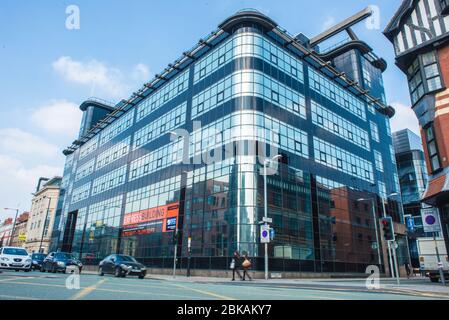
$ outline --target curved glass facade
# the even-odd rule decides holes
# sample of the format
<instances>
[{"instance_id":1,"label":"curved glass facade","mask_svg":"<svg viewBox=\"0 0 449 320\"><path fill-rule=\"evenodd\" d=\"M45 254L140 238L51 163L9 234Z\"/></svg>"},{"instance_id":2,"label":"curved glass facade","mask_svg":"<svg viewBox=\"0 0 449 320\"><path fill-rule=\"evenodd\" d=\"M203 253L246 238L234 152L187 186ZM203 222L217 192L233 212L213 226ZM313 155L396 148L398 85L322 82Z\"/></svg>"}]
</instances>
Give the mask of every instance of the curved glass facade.
<instances>
[{"instance_id":1,"label":"curved glass facade","mask_svg":"<svg viewBox=\"0 0 449 320\"><path fill-rule=\"evenodd\" d=\"M188 67L129 111L68 157L64 173L63 188L53 236L53 249L72 251L86 263L96 263L110 253L131 254L147 265L156 268L170 268L173 262L173 232L178 227L179 267L186 268L188 255L187 238L191 237L191 268L220 270L227 269L234 251L246 252L254 261L254 269L263 270L263 248L259 240L259 223L264 215L263 162L259 159L275 147L282 156L275 172L267 177L268 193L268 216L272 218L275 235L269 247L270 271L364 272L367 265L383 263L376 246L377 218L381 216L381 198L387 199L388 212L398 222L403 220L400 200L388 198L391 193L399 192L388 116L376 111L364 100L317 69L257 25L241 25L217 43ZM173 139L173 131L186 133L179 139ZM375 163L382 159L382 171ZM376 124L376 133L372 129L372 123Z\"/></svg>"}]
</instances>

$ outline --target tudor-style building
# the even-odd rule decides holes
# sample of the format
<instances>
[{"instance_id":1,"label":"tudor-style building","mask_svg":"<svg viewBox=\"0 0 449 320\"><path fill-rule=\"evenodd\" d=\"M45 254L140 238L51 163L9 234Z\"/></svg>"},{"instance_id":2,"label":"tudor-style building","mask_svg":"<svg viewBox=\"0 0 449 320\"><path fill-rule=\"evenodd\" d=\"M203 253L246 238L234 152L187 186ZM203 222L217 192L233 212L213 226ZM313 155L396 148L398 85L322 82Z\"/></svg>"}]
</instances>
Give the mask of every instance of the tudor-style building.
<instances>
[{"instance_id":1,"label":"tudor-style building","mask_svg":"<svg viewBox=\"0 0 449 320\"><path fill-rule=\"evenodd\" d=\"M389 40L394 44L397 66L407 75L413 110L419 120L427 165L430 177L427 189L421 201L439 208L447 248L449 248L449 111L449 50L449 0L404 0L402 4L388 25L384 33Z\"/></svg>"}]
</instances>

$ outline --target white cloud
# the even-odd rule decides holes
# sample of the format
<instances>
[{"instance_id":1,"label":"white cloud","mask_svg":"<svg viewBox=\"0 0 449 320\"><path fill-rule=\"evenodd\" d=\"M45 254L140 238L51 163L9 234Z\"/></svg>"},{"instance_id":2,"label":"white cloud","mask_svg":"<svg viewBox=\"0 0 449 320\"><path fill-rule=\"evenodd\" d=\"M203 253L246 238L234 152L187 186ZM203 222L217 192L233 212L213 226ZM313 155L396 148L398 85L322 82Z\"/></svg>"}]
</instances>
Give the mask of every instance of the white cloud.
<instances>
[{"instance_id":1,"label":"white cloud","mask_svg":"<svg viewBox=\"0 0 449 320\"><path fill-rule=\"evenodd\" d=\"M134 68L133 74L133 78L137 81L148 81L150 76L150 72L147 66L141 63L138 63Z\"/></svg>"},{"instance_id":2,"label":"white cloud","mask_svg":"<svg viewBox=\"0 0 449 320\"><path fill-rule=\"evenodd\" d=\"M30 156L34 159L42 157L43 158L51 158L58 154L58 147L50 143L39 137L32 134L16 128L8 128L4 129L0 129L0 149L4 154L23 156Z\"/></svg>"},{"instance_id":3,"label":"white cloud","mask_svg":"<svg viewBox=\"0 0 449 320\"><path fill-rule=\"evenodd\" d=\"M323 22L322 26L322 30L324 31L328 29L336 24L336 18L332 16L327 16L325 21Z\"/></svg>"},{"instance_id":4,"label":"white cloud","mask_svg":"<svg viewBox=\"0 0 449 320\"><path fill-rule=\"evenodd\" d=\"M82 113L77 104L64 100L53 100L37 109L32 113L31 118L32 123L50 133L61 134L73 138L76 136L79 129L82 116Z\"/></svg>"},{"instance_id":5,"label":"white cloud","mask_svg":"<svg viewBox=\"0 0 449 320\"><path fill-rule=\"evenodd\" d=\"M63 56L53 62L53 69L68 82L88 86L91 91L90 95L97 95L104 98L118 99L126 97L130 91L142 85L144 83L136 83L148 80L149 74L148 67L141 63L137 64L127 76L120 70L116 68L110 67L105 63L94 59L86 62L77 61L68 56Z\"/></svg>"},{"instance_id":6,"label":"white cloud","mask_svg":"<svg viewBox=\"0 0 449 320\"><path fill-rule=\"evenodd\" d=\"M51 177L62 174L62 167L46 165L37 165L27 167L20 159L7 155L0 154L0 179L4 182L0 184L0 203L5 207L17 207L22 211L30 210L31 204L31 193L35 192L35 188L38 180L41 177ZM3 219L8 215L10 216L12 212L4 212L0 218Z\"/></svg>"},{"instance_id":7,"label":"white cloud","mask_svg":"<svg viewBox=\"0 0 449 320\"><path fill-rule=\"evenodd\" d=\"M404 129L409 129L420 136L419 122L414 112L411 107L399 102L395 102L390 105L396 110L396 114L391 120L392 132L398 131Z\"/></svg>"}]
</instances>

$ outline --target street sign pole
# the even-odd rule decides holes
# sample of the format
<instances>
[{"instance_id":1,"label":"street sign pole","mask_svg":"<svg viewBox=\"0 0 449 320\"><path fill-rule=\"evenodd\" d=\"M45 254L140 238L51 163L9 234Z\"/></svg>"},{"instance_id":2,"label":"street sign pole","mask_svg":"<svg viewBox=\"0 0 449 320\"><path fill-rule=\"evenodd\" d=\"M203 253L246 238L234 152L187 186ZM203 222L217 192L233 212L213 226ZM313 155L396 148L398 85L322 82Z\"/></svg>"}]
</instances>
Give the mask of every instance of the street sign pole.
<instances>
[{"instance_id":1,"label":"street sign pole","mask_svg":"<svg viewBox=\"0 0 449 320\"><path fill-rule=\"evenodd\" d=\"M444 273L443 271L443 267L439 252L438 245L436 239L436 234L437 233L433 232L433 239L435 244L436 256L437 254L438 267L440 276L443 286L446 286Z\"/></svg>"},{"instance_id":2,"label":"street sign pole","mask_svg":"<svg viewBox=\"0 0 449 320\"><path fill-rule=\"evenodd\" d=\"M191 237L189 237L188 240L188 251L187 272L187 277L190 277L191 275L190 266L191 250Z\"/></svg>"},{"instance_id":3,"label":"street sign pole","mask_svg":"<svg viewBox=\"0 0 449 320\"><path fill-rule=\"evenodd\" d=\"M390 243L393 244L389 246L392 247L393 253L394 266L396 277L397 284L400 285L400 276L398 266L397 256L396 247L396 242L394 241Z\"/></svg>"},{"instance_id":4,"label":"street sign pole","mask_svg":"<svg viewBox=\"0 0 449 320\"><path fill-rule=\"evenodd\" d=\"M268 217L268 203L267 194L268 196L267 187L267 167L268 163L265 159L264 166L264 218L267 219ZM268 272L268 242L263 245L265 246L264 250L265 252L264 260L265 267L264 265L265 275L265 280L268 280L269 277Z\"/></svg>"},{"instance_id":5,"label":"street sign pole","mask_svg":"<svg viewBox=\"0 0 449 320\"><path fill-rule=\"evenodd\" d=\"M176 278L176 269L177 251L177 245L178 229L177 229L173 232L175 232L174 239L174 254L173 271L173 278Z\"/></svg>"}]
</instances>

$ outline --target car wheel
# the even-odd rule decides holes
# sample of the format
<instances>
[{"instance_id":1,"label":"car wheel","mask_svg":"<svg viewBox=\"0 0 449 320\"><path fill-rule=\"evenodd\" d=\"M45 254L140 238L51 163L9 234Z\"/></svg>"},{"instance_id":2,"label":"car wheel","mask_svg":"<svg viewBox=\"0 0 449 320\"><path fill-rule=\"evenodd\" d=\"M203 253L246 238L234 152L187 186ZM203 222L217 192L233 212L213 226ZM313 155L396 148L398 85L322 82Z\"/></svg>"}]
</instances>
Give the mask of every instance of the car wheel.
<instances>
[{"instance_id":1,"label":"car wheel","mask_svg":"<svg viewBox=\"0 0 449 320\"><path fill-rule=\"evenodd\" d=\"M138 279L139 278L140 279L144 279L145 277L145 275L139 275Z\"/></svg>"},{"instance_id":2,"label":"car wheel","mask_svg":"<svg viewBox=\"0 0 449 320\"><path fill-rule=\"evenodd\" d=\"M30 270L32 269L26 269L23 271L28 272L32 271Z\"/></svg>"},{"instance_id":3,"label":"car wheel","mask_svg":"<svg viewBox=\"0 0 449 320\"><path fill-rule=\"evenodd\" d=\"M434 277L430 278L430 279L432 283L435 283L439 282L439 278L437 277Z\"/></svg>"},{"instance_id":4,"label":"car wheel","mask_svg":"<svg viewBox=\"0 0 449 320\"><path fill-rule=\"evenodd\" d=\"M55 266L53 264L51 271L53 273L57 273L57 270Z\"/></svg>"},{"instance_id":5,"label":"car wheel","mask_svg":"<svg viewBox=\"0 0 449 320\"><path fill-rule=\"evenodd\" d=\"M99 267L98 271L98 275L100 276L104 276L104 273L102 267Z\"/></svg>"},{"instance_id":6,"label":"car wheel","mask_svg":"<svg viewBox=\"0 0 449 320\"><path fill-rule=\"evenodd\" d=\"M45 269L43 265L40 269L41 270L39 271L44 273L45 271Z\"/></svg>"},{"instance_id":7,"label":"car wheel","mask_svg":"<svg viewBox=\"0 0 449 320\"><path fill-rule=\"evenodd\" d=\"M117 267L115 270L115 274L114 272L115 277L120 277L122 276L122 272L120 268L121 267Z\"/></svg>"},{"instance_id":8,"label":"car wheel","mask_svg":"<svg viewBox=\"0 0 449 320\"><path fill-rule=\"evenodd\" d=\"M15 272L19 272L21 270L15 269Z\"/></svg>"}]
</instances>

